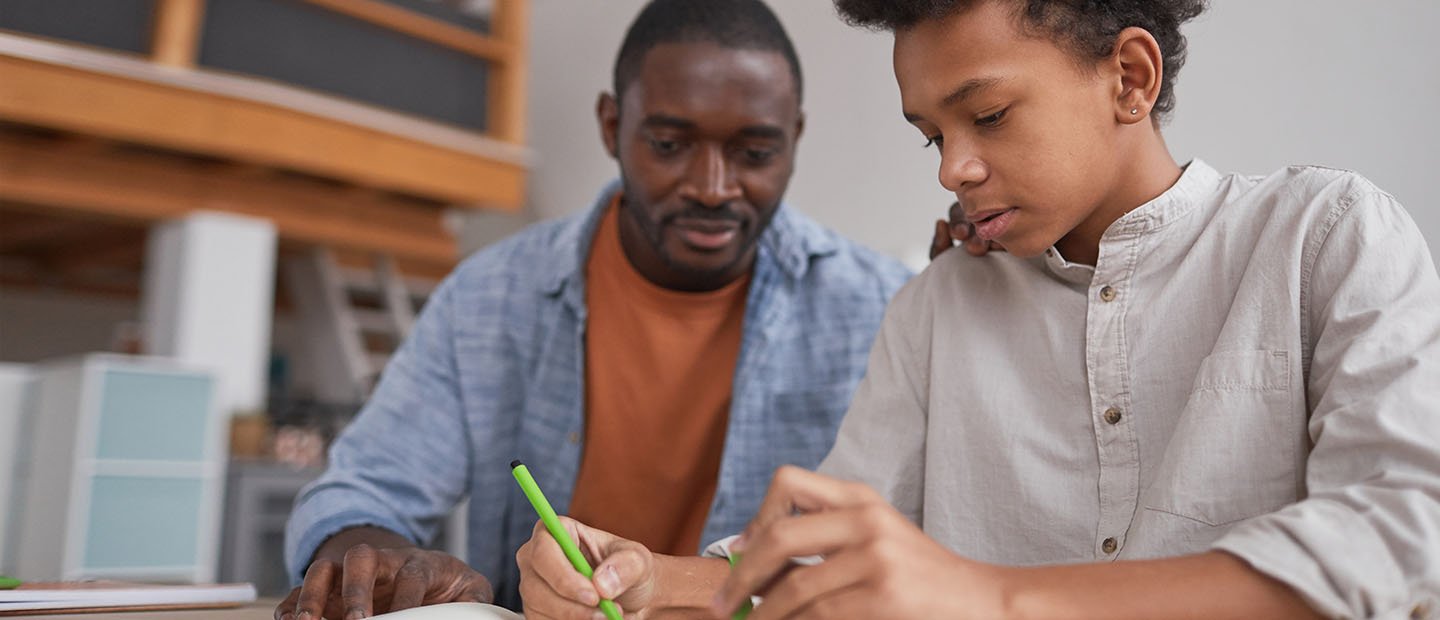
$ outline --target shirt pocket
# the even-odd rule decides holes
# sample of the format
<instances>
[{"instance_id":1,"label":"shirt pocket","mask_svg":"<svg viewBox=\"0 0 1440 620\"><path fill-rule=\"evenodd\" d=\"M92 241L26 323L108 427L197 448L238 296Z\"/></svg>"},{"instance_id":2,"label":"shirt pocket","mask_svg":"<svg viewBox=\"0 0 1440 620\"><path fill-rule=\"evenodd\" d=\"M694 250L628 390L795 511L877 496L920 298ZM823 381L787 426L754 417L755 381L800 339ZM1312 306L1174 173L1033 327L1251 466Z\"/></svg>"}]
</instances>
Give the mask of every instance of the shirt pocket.
<instances>
[{"instance_id":1,"label":"shirt pocket","mask_svg":"<svg viewBox=\"0 0 1440 620\"><path fill-rule=\"evenodd\" d=\"M781 461L814 469L828 453L836 438L840 422L848 408L855 386L848 382L773 393L770 398L771 428L771 448L783 455Z\"/></svg>"},{"instance_id":2,"label":"shirt pocket","mask_svg":"<svg viewBox=\"0 0 1440 620\"><path fill-rule=\"evenodd\" d=\"M1301 470L1298 454L1305 434L1303 410L1291 388L1291 368L1289 352L1272 350L1219 351L1203 360L1144 502L1144 507L1217 527L1266 513L1299 499Z\"/></svg>"}]
</instances>

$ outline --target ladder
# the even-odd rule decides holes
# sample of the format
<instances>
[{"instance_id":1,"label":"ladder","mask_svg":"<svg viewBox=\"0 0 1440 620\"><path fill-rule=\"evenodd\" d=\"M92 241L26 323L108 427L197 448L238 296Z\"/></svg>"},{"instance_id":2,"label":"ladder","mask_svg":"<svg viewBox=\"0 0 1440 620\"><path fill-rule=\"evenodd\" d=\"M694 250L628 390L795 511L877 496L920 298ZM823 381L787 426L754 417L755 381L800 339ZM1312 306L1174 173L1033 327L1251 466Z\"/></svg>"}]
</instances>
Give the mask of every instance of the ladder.
<instances>
[{"instance_id":1,"label":"ladder","mask_svg":"<svg viewBox=\"0 0 1440 620\"><path fill-rule=\"evenodd\" d=\"M402 277L392 258L382 254L371 255L369 268L344 267L338 263L333 252L324 247L314 247L285 260L285 277L288 290L299 314L303 331L318 344L317 390L322 398L359 403L368 397L395 348L403 341L414 323L416 306L424 302L434 284Z\"/></svg>"}]
</instances>

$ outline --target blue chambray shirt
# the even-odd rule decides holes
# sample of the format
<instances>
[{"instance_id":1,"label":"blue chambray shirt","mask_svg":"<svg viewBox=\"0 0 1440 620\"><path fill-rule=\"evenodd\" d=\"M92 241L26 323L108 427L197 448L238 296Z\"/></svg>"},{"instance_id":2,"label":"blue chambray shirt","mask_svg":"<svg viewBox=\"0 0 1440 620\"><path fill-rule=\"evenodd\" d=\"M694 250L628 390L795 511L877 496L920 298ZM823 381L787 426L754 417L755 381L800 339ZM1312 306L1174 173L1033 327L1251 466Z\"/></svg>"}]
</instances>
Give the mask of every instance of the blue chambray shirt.
<instances>
[{"instance_id":1,"label":"blue chambray shirt","mask_svg":"<svg viewBox=\"0 0 1440 620\"><path fill-rule=\"evenodd\" d=\"M566 512L577 477L584 434L585 265L598 219L621 186L612 181L587 213L535 225L468 258L435 290L405 343L396 352L369 402L331 446L328 470L300 494L286 530L286 565L297 584L319 544L342 529L360 525L380 526L422 543L432 540L445 517L468 495L468 562L492 582L498 604L519 608L516 550L529 539L536 516L510 475L510 460L523 459L558 512ZM762 235L746 307L725 444L716 491L701 541L706 542L741 530L758 507L774 470L784 463L813 469L828 452L861 374L887 302L910 274L902 265L839 236L784 205Z\"/></svg>"}]
</instances>

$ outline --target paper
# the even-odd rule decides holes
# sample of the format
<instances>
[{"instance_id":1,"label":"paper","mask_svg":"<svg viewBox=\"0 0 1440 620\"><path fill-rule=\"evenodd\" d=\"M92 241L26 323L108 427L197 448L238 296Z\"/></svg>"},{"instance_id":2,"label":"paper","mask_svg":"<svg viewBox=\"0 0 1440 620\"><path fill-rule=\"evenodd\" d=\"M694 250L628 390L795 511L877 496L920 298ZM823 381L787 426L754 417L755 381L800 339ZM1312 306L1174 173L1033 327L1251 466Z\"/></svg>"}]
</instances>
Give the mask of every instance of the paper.
<instances>
[{"instance_id":1,"label":"paper","mask_svg":"<svg viewBox=\"0 0 1440 620\"><path fill-rule=\"evenodd\" d=\"M256 590L252 584L185 585L179 586L152 585L99 581L95 582L27 583L14 590L0 591L0 613L64 609L68 610L163 607L204 607L235 606L256 601Z\"/></svg>"},{"instance_id":2,"label":"paper","mask_svg":"<svg viewBox=\"0 0 1440 620\"><path fill-rule=\"evenodd\" d=\"M523 616L498 606L476 603L446 603L415 608L373 616L371 620L522 620Z\"/></svg>"}]
</instances>

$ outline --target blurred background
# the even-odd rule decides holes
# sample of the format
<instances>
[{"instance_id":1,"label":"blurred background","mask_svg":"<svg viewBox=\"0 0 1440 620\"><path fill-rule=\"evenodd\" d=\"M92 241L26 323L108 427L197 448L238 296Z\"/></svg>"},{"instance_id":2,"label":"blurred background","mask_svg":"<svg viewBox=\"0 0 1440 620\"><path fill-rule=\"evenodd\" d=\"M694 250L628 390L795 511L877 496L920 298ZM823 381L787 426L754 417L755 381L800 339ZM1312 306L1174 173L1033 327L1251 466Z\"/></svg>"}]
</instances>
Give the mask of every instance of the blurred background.
<instances>
[{"instance_id":1,"label":"blurred background","mask_svg":"<svg viewBox=\"0 0 1440 620\"><path fill-rule=\"evenodd\" d=\"M285 590L278 545L292 496L323 464L323 447L354 413L431 289L463 256L532 222L582 211L616 168L603 152L593 114L595 96L608 87L614 52L642 0L0 0L0 573L32 578L124 577L169 581L253 580L266 595ZM1265 173L1296 162L1359 170L1405 203L1432 245L1440 243L1440 217L1427 180L1440 163L1440 44L1431 29L1440 22L1440 3L1433 0L1213 0L1213 9L1188 28L1191 55L1177 87L1178 107L1165 135L1180 162L1199 156L1220 170ZM921 269L932 223L951 202L935 180L937 157L902 119L889 59L890 36L848 28L825 0L772 1L797 44L805 74L807 125L788 199L793 207L858 240ZM461 552L464 537L454 528L437 545Z\"/></svg>"}]
</instances>

